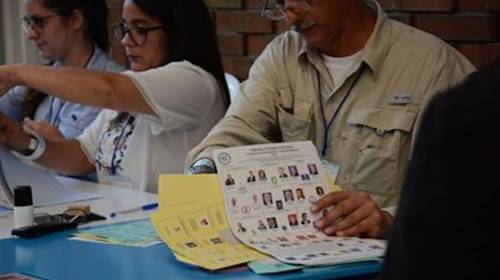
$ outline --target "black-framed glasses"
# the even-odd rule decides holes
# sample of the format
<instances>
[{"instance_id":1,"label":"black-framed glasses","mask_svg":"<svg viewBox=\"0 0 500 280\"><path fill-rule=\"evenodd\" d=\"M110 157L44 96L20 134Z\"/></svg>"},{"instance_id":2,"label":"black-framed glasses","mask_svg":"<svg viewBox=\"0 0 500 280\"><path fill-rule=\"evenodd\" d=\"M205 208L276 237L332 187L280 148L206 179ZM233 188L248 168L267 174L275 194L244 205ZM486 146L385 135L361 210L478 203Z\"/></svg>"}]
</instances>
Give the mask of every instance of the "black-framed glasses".
<instances>
[{"instance_id":1,"label":"black-framed glasses","mask_svg":"<svg viewBox=\"0 0 500 280\"><path fill-rule=\"evenodd\" d=\"M162 29L163 25L152 27L141 27L135 26L129 27L125 22L121 22L121 23L114 25L113 30L115 37L119 40L121 40L128 34L135 46L140 46L146 43L148 33L154 30Z\"/></svg>"},{"instance_id":2,"label":"black-framed glasses","mask_svg":"<svg viewBox=\"0 0 500 280\"><path fill-rule=\"evenodd\" d=\"M304 0L290 1L285 5L285 0L266 0L261 10L261 16L262 16L274 21L282 20L285 16L286 11L291 11L294 13L299 14L307 12L312 9L311 0Z\"/></svg>"},{"instance_id":3,"label":"black-framed glasses","mask_svg":"<svg viewBox=\"0 0 500 280\"><path fill-rule=\"evenodd\" d=\"M26 16L22 18L22 23L23 29L27 34L31 30L37 34L41 33L46 26L49 19L56 16L58 16L54 14L50 15L44 16Z\"/></svg>"}]
</instances>

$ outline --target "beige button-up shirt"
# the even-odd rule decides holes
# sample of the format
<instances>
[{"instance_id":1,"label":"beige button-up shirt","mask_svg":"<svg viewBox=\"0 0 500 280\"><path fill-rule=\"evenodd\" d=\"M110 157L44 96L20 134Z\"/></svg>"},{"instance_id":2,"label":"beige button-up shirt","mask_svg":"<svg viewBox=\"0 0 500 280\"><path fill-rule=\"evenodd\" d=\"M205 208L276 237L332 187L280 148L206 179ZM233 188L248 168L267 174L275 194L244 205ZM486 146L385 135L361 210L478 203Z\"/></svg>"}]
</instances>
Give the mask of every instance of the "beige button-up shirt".
<instances>
[{"instance_id":1,"label":"beige button-up shirt","mask_svg":"<svg viewBox=\"0 0 500 280\"><path fill-rule=\"evenodd\" d=\"M475 70L474 66L457 51L436 37L396 21L389 19L377 2L370 2L377 11L377 22L373 33L362 51L360 67L332 94L328 94L336 88L319 52L308 47L298 33L289 31L277 37L264 51L251 68L248 80L243 83L240 90L241 94L230 108L225 117L197 147L189 153L189 163L200 157L211 157L211 150L218 148L273 142L311 140L316 146L322 158L340 165L340 173L336 183L343 188L367 191L381 207L396 206L410 153L412 138L416 130L416 123L430 97L462 80L465 76ZM321 155L324 146L325 128L323 119L327 122L337 113L327 133L326 153ZM321 103L324 107L324 119L322 116Z\"/></svg>"}]
</instances>

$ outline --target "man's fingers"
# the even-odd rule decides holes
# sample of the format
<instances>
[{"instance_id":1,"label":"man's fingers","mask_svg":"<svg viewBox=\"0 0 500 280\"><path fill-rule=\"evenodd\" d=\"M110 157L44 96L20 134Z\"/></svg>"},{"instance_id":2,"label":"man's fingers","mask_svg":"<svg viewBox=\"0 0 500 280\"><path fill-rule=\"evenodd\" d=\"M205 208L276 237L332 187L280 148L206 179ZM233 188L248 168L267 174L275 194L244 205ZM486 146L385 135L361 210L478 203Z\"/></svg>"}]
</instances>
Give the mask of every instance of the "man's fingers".
<instances>
[{"instance_id":1,"label":"man's fingers","mask_svg":"<svg viewBox=\"0 0 500 280\"><path fill-rule=\"evenodd\" d=\"M331 224L326 228L324 230L325 233L329 235L334 234L337 232L346 230L358 224L369 217L371 213L370 209L366 207L362 207L356 209L352 212L348 214L342 219L339 220L339 222Z\"/></svg>"},{"instance_id":2,"label":"man's fingers","mask_svg":"<svg viewBox=\"0 0 500 280\"><path fill-rule=\"evenodd\" d=\"M379 211L371 215L367 218L362 221L355 226L352 227L345 230L339 231L336 234L339 236L358 236L362 235L368 238L381 238L385 236L386 230L384 227L382 219L384 219L383 215Z\"/></svg>"},{"instance_id":3,"label":"man's fingers","mask_svg":"<svg viewBox=\"0 0 500 280\"><path fill-rule=\"evenodd\" d=\"M314 213L318 212L324 209L333 205L335 205L347 198L350 195L346 192L331 192L323 197L319 200L312 206L310 210Z\"/></svg>"},{"instance_id":4,"label":"man's fingers","mask_svg":"<svg viewBox=\"0 0 500 280\"><path fill-rule=\"evenodd\" d=\"M315 226L319 229L323 229L327 227L331 226L337 223L342 219L347 216L358 208L358 205L354 201L350 200L345 200L340 203L336 205L333 209L326 213L322 218L315 222Z\"/></svg>"},{"instance_id":5,"label":"man's fingers","mask_svg":"<svg viewBox=\"0 0 500 280\"><path fill-rule=\"evenodd\" d=\"M361 224L357 224L345 230L336 232L336 235L342 237L356 237L361 235L363 231L362 230L362 226Z\"/></svg>"}]
</instances>

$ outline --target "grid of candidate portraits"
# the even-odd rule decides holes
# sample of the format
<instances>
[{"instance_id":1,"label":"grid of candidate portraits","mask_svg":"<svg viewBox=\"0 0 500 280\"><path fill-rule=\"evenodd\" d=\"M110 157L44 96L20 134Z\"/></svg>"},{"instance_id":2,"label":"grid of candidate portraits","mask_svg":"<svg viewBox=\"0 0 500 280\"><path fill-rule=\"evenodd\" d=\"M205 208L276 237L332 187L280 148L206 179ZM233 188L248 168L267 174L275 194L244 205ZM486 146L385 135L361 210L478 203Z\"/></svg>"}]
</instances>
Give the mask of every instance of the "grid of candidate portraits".
<instances>
[{"instance_id":1,"label":"grid of candidate portraits","mask_svg":"<svg viewBox=\"0 0 500 280\"><path fill-rule=\"evenodd\" d=\"M264 252L269 253L283 261L308 264L325 263L329 260L350 259L383 254L385 246L383 242L347 238L329 237L320 232L313 227L313 222L326 214L328 210L318 214L312 214L309 209L312 203L327 193L326 180L315 163L282 166L273 165L242 169L224 170L224 188L228 217L237 236L244 242Z\"/></svg>"},{"instance_id":2,"label":"grid of candidate portraits","mask_svg":"<svg viewBox=\"0 0 500 280\"><path fill-rule=\"evenodd\" d=\"M305 228L311 228L314 219L309 210L312 202L317 200L327 192L324 180L320 178L320 171L315 163L310 163L303 166L298 165L259 167L246 170L233 170L225 175L224 186L228 215L232 217L233 225L237 232L243 235L254 236L295 232Z\"/></svg>"}]
</instances>

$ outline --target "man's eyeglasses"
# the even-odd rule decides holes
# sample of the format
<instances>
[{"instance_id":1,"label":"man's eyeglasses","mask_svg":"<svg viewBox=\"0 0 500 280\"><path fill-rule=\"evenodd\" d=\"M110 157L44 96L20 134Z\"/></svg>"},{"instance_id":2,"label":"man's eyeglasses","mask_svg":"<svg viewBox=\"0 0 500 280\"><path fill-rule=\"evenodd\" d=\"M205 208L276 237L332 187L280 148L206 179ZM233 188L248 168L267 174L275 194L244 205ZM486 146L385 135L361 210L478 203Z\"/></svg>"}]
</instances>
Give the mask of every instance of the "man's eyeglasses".
<instances>
[{"instance_id":1,"label":"man's eyeglasses","mask_svg":"<svg viewBox=\"0 0 500 280\"><path fill-rule=\"evenodd\" d=\"M27 34L30 30L38 34L42 32L45 27L46 27L48 19L57 16L53 14L54 15L40 16L26 16L22 18L23 25L23 29Z\"/></svg>"},{"instance_id":2,"label":"man's eyeglasses","mask_svg":"<svg viewBox=\"0 0 500 280\"><path fill-rule=\"evenodd\" d=\"M294 13L299 14L307 12L312 8L311 4L311 0L305 0L289 1L286 5L284 0L266 0L261 10L261 15L271 20L276 21L281 20L285 18L285 14L287 11L291 11Z\"/></svg>"},{"instance_id":3,"label":"man's eyeglasses","mask_svg":"<svg viewBox=\"0 0 500 280\"><path fill-rule=\"evenodd\" d=\"M121 40L128 34L135 46L140 46L146 43L147 39L147 34L151 31L161 29L164 27L162 25L148 28L142 27L132 26L134 27L129 27L123 22L120 23L115 25L113 29L115 37L120 40Z\"/></svg>"}]
</instances>

